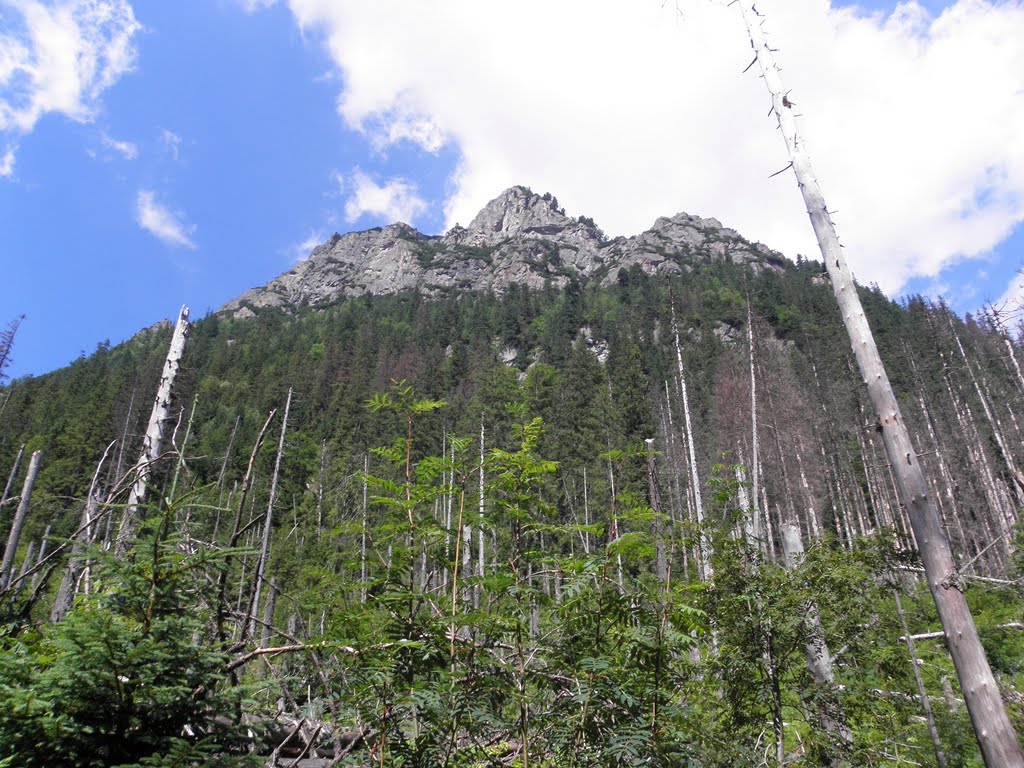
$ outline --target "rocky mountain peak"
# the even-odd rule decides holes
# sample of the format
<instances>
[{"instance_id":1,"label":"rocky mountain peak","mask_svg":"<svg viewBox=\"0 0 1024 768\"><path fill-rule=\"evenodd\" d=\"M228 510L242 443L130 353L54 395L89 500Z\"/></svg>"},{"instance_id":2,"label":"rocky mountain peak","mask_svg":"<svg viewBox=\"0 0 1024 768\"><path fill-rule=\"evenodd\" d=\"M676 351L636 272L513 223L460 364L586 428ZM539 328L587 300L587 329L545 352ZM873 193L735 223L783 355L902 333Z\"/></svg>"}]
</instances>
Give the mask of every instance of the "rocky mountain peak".
<instances>
[{"instance_id":1,"label":"rocky mountain peak","mask_svg":"<svg viewBox=\"0 0 1024 768\"><path fill-rule=\"evenodd\" d=\"M557 199L549 194L539 195L522 186L515 186L505 191L486 205L469 224L468 231L477 236L474 240L485 239L491 242L497 242L526 233L549 234L574 223L559 206Z\"/></svg>"},{"instance_id":2,"label":"rocky mountain peak","mask_svg":"<svg viewBox=\"0 0 1024 768\"><path fill-rule=\"evenodd\" d=\"M620 271L638 268L650 275L684 275L701 262L722 261L747 265L751 270L782 267L782 256L758 243L752 243L714 219L706 219L684 213L658 219L651 228L635 236L607 239L592 219L567 217L554 195L537 195L527 188L516 185L489 202L466 228L456 226L443 236L427 236L402 223L342 235L336 234L313 250L309 257L263 287L251 289L222 307L221 311L245 318L261 308L275 307L288 311L296 307L326 303L367 294L380 295L415 289L428 294L454 290L503 290L513 284L538 289L547 286L562 287L574 279L593 280L607 285L615 281Z\"/></svg>"}]
</instances>

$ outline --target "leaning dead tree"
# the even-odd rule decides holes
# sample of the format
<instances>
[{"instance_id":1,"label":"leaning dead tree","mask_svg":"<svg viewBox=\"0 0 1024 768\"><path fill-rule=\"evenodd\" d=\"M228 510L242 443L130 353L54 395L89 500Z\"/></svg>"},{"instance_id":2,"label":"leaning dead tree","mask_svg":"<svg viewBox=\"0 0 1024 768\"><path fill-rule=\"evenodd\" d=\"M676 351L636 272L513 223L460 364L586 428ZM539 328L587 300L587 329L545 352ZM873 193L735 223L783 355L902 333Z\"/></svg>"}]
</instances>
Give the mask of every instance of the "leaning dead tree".
<instances>
[{"instance_id":1,"label":"leaning dead tree","mask_svg":"<svg viewBox=\"0 0 1024 768\"><path fill-rule=\"evenodd\" d=\"M270 554L270 548L273 523L273 516L277 495L277 490L285 444L292 393L292 389L288 388L279 441L271 483L267 509L263 522L262 544L255 574L253 590L250 602L248 628L243 630L243 636L246 631L250 634L255 632L256 618Z\"/></svg>"},{"instance_id":2,"label":"leaning dead tree","mask_svg":"<svg viewBox=\"0 0 1024 768\"><path fill-rule=\"evenodd\" d=\"M25 444L22 443L15 458L7 481L0 497L0 514L2 514L3 508L7 501L20 467L20 463L24 454Z\"/></svg>"},{"instance_id":3,"label":"leaning dead tree","mask_svg":"<svg viewBox=\"0 0 1024 768\"><path fill-rule=\"evenodd\" d=\"M63 577L52 605L50 617L52 623L57 623L63 620L72 607L74 598L78 590L79 582L86 570L82 557L86 549L93 541L96 533L97 523L100 514L99 481L100 474L110 452L117 440L108 445L97 466L91 482L76 534L72 538L72 547L70 556L65 566Z\"/></svg>"},{"instance_id":4,"label":"leaning dead tree","mask_svg":"<svg viewBox=\"0 0 1024 768\"><path fill-rule=\"evenodd\" d=\"M14 563L22 529L30 507L31 498L40 467L42 451L34 451L31 457L18 507L12 524L0 571L0 592L4 591L11 584L14 573Z\"/></svg>"},{"instance_id":5,"label":"leaning dead tree","mask_svg":"<svg viewBox=\"0 0 1024 768\"><path fill-rule=\"evenodd\" d=\"M842 252L838 237L796 125L793 108L763 30L763 16L756 10L754 0L738 0L761 73L771 95L772 103L822 255L858 365L878 419L876 427L882 437L902 503L908 513L918 548L985 764L990 768L1024 768L1024 756L1008 717L964 595L957 567L944 531L931 500L923 472L866 319L851 272Z\"/></svg>"},{"instance_id":6,"label":"leaning dead tree","mask_svg":"<svg viewBox=\"0 0 1024 768\"><path fill-rule=\"evenodd\" d=\"M182 306L172 337L144 439L142 452L134 468L135 478L118 530L115 552L118 557L123 557L133 539L138 526L138 507L145 497L152 467L162 453L166 427L171 417L172 390L184 351L189 327L189 308Z\"/></svg>"}]
</instances>

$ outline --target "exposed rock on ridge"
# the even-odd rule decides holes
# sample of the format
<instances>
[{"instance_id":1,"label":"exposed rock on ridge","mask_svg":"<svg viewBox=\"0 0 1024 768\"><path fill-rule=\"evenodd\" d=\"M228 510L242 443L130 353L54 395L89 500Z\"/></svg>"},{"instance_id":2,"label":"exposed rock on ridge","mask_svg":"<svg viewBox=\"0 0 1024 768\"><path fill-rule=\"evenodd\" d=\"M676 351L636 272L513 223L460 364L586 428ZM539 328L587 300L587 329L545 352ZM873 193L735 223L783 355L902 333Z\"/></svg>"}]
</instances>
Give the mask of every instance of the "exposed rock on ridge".
<instances>
[{"instance_id":1,"label":"exposed rock on ridge","mask_svg":"<svg viewBox=\"0 0 1024 768\"><path fill-rule=\"evenodd\" d=\"M696 262L717 260L748 264L755 269L783 266L783 256L761 244L753 244L719 222L682 213L669 218L659 218L650 229L634 237L607 239L591 219L567 217L552 195L538 195L523 187L512 187L486 205L466 228L456 226L442 236L428 236L403 223L342 235L337 234L312 250L310 257L263 287L251 289L224 305L219 311L245 317L258 308L316 305L366 294L388 294L416 288L429 294L447 290L502 290L513 282L537 289L548 283L561 288L574 276L609 283L615 280L619 270L637 265L648 274L669 274L689 271Z\"/></svg>"}]
</instances>

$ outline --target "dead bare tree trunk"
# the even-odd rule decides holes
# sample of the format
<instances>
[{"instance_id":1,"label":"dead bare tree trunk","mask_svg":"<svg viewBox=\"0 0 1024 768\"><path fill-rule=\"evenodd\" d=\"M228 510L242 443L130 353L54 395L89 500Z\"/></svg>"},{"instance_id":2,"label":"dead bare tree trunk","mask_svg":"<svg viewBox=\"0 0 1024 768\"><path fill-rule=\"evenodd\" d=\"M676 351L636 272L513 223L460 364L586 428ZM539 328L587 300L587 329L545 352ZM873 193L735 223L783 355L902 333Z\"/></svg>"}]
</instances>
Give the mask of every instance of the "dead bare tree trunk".
<instances>
[{"instance_id":1,"label":"dead bare tree trunk","mask_svg":"<svg viewBox=\"0 0 1024 768\"><path fill-rule=\"evenodd\" d=\"M998 336L1003 340L1008 352L1008 358L1011 369L1015 375L1016 382L1021 393L1024 394L1024 374L1017 359L1016 346L1005 326L999 312L990 304L987 313L991 320L991 324L997 332Z\"/></svg>"},{"instance_id":2,"label":"dead bare tree trunk","mask_svg":"<svg viewBox=\"0 0 1024 768\"><path fill-rule=\"evenodd\" d=\"M910 633L903 608L899 592L898 590L894 592L895 603L909 653L919 697L935 752L937 762L940 768L948 768L948 763L939 736L928 696L918 664L917 656L913 638Z\"/></svg>"},{"instance_id":3,"label":"dead bare tree trunk","mask_svg":"<svg viewBox=\"0 0 1024 768\"><path fill-rule=\"evenodd\" d=\"M484 529L485 509L485 430L483 416L481 412L480 448L479 496L478 517L478 553L476 574L482 582L485 572L485 533ZM474 590L474 609L480 607L483 584L478 584Z\"/></svg>"},{"instance_id":4,"label":"dead bare tree trunk","mask_svg":"<svg viewBox=\"0 0 1024 768\"><path fill-rule=\"evenodd\" d=\"M712 553L709 541L709 535L703 531L704 516L690 415L688 396L678 332L673 311L673 316L672 320L680 390L683 405L685 429L687 438L692 488L695 504L695 512L698 534L698 545L700 560L698 571L699 578L703 581L710 581L713 577Z\"/></svg>"},{"instance_id":5,"label":"dead bare tree trunk","mask_svg":"<svg viewBox=\"0 0 1024 768\"><path fill-rule=\"evenodd\" d=\"M360 603L365 604L367 596L367 538L368 494L368 484L367 480L368 472L368 454L365 454L364 459L362 494L361 532L360 555Z\"/></svg>"},{"instance_id":6,"label":"dead bare tree trunk","mask_svg":"<svg viewBox=\"0 0 1024 768\"><path fill-rule=\"evenodd\" d=\"M241 418L241 414L237 414L228 444L217 479L216 486L219 490L222 488L225 475L234 444L235 439Z\"/></svg>"},{"instance_id":7,"label":"dead bare tree trunk","mask_svg":"<svg viewBox=\"0 0 1024 768\"><path fill-rule=\"evenodd\" d=\"M757 399L755 365L755 353L752 312L748 296L747 305L747 324L750 379L751 413L751 497L752 510L751 521L752 531L755 538L760 538L760 527L758 522L760 505L758 470L759 466L759 443L757 419Z\"/></svg>"},{"instance_id":8,"label":"dead bare tree trunk","mask_svg":"<svg viewBox=\"0 0 1024 768\"><path fill-rule=\"evenodd\" d=\"M807 634L805 642L805 651L808 669L814 682L825 689L829 695L819 700L818 716L825 731L834 739L842 743L844 752L852 745L852 733L846 722L842 708L839 703L831 653L824 634L817 603L812 601L806 606ZM792 570L799 566L804 556L804 547L799 526L793 519L781 523L781 541L787 569ZM842 765L846 763L840 755L834 755L831 765Z\"/></svg>"},{"instance_id":9,"label":"dead bare tree trunk","mask_svg":"<svg viewBox=\"0 0 1024 768\"><path fill-rule=\"evenodd\" d=\"M653 439L649 438L644 440L647 453L647 475L649 504L654 515L654 530L656 561L656 572L661 589L668 583L669 570L668 555L665 538L663 519Z\"/></svg>"},{"instance_id":10,"label":"dead bare tree trunk","mask_svg":"<svg viewBox=\"0 0 1024 768\"><path fill-rule=\"evenodd\" d=\"M991 398L974 372L973 366L967 355L953 321L952 313L946 310L946 317L950 330L951 335L962 360L969 379L975 391L984 414L1003 460L1013 486L1014 493L1018 507L1024 504L1024 475L1019 468L1003 434L1002 424L989 406ZM1011 524L1016 521L1012 519Z\"/></svg>"},{"instance_id":11,"label":"dead bare tree trunk","mask_svg":"<svg viewBox=\"0 0 1024 768\"><path fill-rule=\"evenodd\" d=\"M830 280L862 375L878 418L877 429L881 432L889 460L895 474L902 502L908 512L932 593L958 675L982 755L988 768L1024 768L1024 754L1009 720L963 592L955 562L938 517L932 505L927 484L872 335L833 224L796 125L792 102L782 83L779 70L762 28L763 19L754 6L754 0L740 0L739 4L761 72L772 98L772 103Z\"/></svg>"},{"instance_id":12,"label":"dead bare tree trunk","mask_svg":"<svg viewBox=\"0 0 1024 768\"><path fill-rule=\"evenodd\" d=\"M9 493L20 467L20 463L26 446L22 443L13 463L12 468L0 499L0 513L9 498Z\"/></svg>"},{"instance_id":13,"label":"dead bare tree trunk","mask_svg":"<svg viewBox=\"0 0 1024 768\"><path fill-rule=\"evenodd\" d=\"M35 451L31 456L23 486L19 503L8 538L5 552L0 571L0 592L5 591L11 582L14 568L14 561L22 530L29 509L31 497L39 470L43 451Z\"/></svg>"},{"instance_id":14,"label":"dead bare tree trunk","mask_svg":"<svg viewBox=\"0 0 1024 768\"><path fill-rule=\"evenodd\" d=\"M18 576L14 578L10 585L10 589L12 593L17 594L22 588L27 573L32 564L32 560L35 555L36 541L30 541L27 548Z\"/></svg>"},{"instance_id":15,"label":"dead bare tree trunk","mask_svg":"<svg viewBox=\"0 0 1024 768\"><path fill-rule=\"evenodd\" d=\"M72 549L65 568L61 583L51 609L50 619L53 624L63 620L67 613L71 609L83 569L82 556L87 546L91 544L95 535L95 522L98 516L99 506L99 476L111 450L118 441L116 440L108 445L96 467L81 516L78 530L73 538Z\"/></svg>"},{"instance_id":16,"label":"dead bare tree trunk","mask_svg":"<svg viewBox=\"0 0 1024 768\"><path fill-rule=\"evenodd\" d=\"M617 494L615 480L615 473L610 450L609 451L608 465L611 501L611 521L609 541L612 542L619 538L620 534L618 525ZM617 580L620 592L624 592L624 584L621 552L616 552L617 576Z\"/></svg>"},{"instance_id":17,"label":"dead bare tree trunk","mask_svg":"<svg viewBox=\"0 0 1024 768\"><path fill-rule=\"evenodd\" d=\"M327 447L327 442L324 438L321 443L318 486L317 497L317 541L321 541L323 526L323 510L324 482Z\"/></svg>"},{"instance_id":18,"label":"dead bare tree trunk","mask_svg":"<svg viewBox=\"0 0 1024 768\"><path fill-rule=\"evenodd\" d=\"M589 493L587 475L587 469L584 465L582 469L583 491L584 525L588 529L584 536L584 544L585 552L588 556L591 551L590 534L589 530L590 524L589 501Z\"/></svg>"},{"instance_id":19,"label":"dead bare tree trunk","mask_svg":"<svg viewBox=\"0 0 1024 768\"><path fill-rule=\"evenodd\" d=\"M47 525L44 532L34 570L35 570L30 586L31 590L34 591L42 577L42 573L39 569L46 559L49 547L51 526Z\"/></svg>"},{"instance_id":20,"label":"dead bare tree trunk","mask_svg":"<svg viewBox=\"0 0 1024 768\"><path fill-rule=\"evenodd\" d=\"M272 529L273 510L276 500L277 485L279 477L286 436L288 418L293 389L289 388L287 395L274 471L272 477L267 509L264 519L262 544L254 581L253 593L251 598L249 614L251 623L250 634L255 630L256 610L258 610L262 586L264 582L269 554Z\"/></svg>"},{"instance_id":21,"label":"dead bare tree trunk","mask_svg":"<svg viewBox=\"0 0 1024 768\"><path fill-rule=\"evenodd\" d=\"M135 481L121 519L115 546L115 556L124 557L137 529L138 505L144 500L151 469L162 453L166 424L170 418L172 390L184 351L189 328L189 309L183 306L180 311L170 344L144 440L142 453L135 467Z\"/></svg>"},{"instance_id":22,"label":"dead bare tree trunk","mask_svg":"<svg viewBox=\"0 0 1024 768\"><path fill-rule=\"evenodd\" d=\"M274 614L279 587L277 578L272 578L270 582L264 607L260 644L261 647L268 647L271 641L271 637L273 628Z\"/></svg>"}]
</instances>

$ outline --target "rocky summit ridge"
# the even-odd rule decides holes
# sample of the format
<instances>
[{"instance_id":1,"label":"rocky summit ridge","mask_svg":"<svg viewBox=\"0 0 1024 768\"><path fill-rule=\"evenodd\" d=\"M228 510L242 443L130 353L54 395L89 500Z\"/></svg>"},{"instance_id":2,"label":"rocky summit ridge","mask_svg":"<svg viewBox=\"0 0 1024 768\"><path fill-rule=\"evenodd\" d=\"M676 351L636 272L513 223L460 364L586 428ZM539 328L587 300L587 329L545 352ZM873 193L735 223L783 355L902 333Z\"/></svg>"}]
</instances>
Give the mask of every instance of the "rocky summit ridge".
<instances>
[{"instance_id":1,"label":"rocky summit ridge","mask_svg":"<svg viewBox=\"0 0 1024 768\"><path fill-rule=\"evenodd\" d=\"M522 186L510 188L488 203L465 228L457 225L442 236L426 236L404 222L344 235L335 234L326 242L314 248L308 258L264 286L251 289L225 304L219 311L238 317L250 316L258 309L321 305L367 294L381 295L416 289L428 294L454 290L502 290L513 283L533 288L562 287L575 277L607 284L616 281L619 270L637 266L649 275L686 273L702 261L727 261L746 264L755 269L783 267L783 256L759 243L752 243L716 220L682 213L658 219L650 229L631 237L607 238L589 217L568 217L551 194L539 195Z\"/></svg>"}]
</instances>

